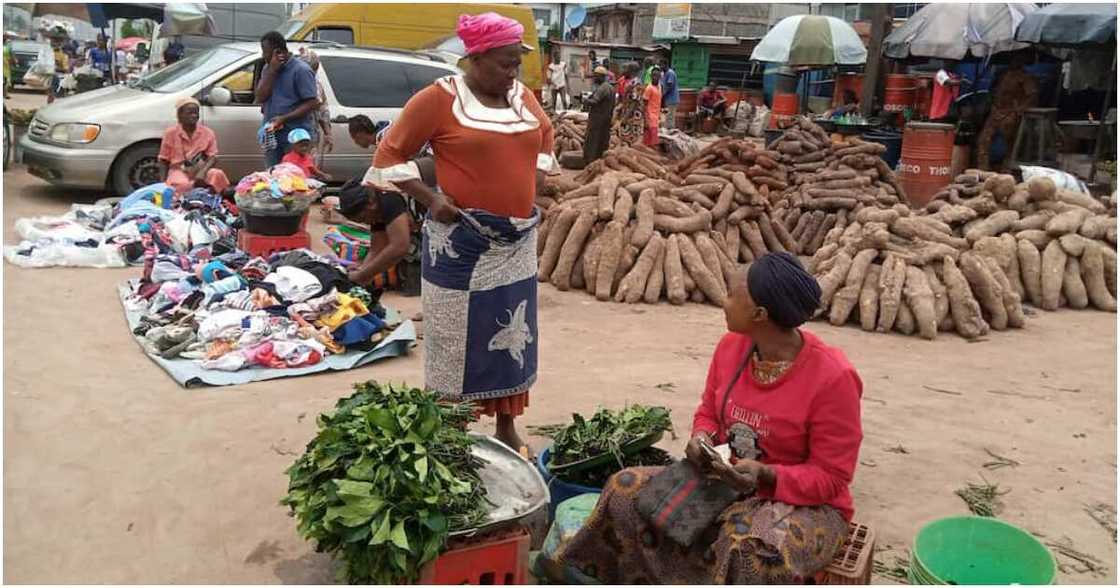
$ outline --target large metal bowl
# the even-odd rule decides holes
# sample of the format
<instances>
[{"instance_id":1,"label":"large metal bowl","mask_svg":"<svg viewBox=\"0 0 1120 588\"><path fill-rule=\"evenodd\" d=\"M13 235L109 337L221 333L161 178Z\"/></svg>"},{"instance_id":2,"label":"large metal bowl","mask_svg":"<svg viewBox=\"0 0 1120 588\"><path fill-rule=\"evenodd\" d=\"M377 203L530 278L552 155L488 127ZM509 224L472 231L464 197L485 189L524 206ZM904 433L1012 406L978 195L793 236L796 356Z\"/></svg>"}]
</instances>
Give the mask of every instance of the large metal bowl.
<instances>
[{"instance_id":1,"label":"large metal bowl","mask_svg":"<svg viewBox=\"0 0 1120 588\"><path fill-rule=\"evenodd\" d=\"M477 528L460 530L450 533L451 537L467 536L486 531L491 531L514 524L543 508L547 508L550 498L548 487L536 467L507 446L490 436L472 433L476 441L473 447L473 454L487 463L479 474L486 488L488 500L492 504L488 520Z\"/></svg>"}]
</instances>

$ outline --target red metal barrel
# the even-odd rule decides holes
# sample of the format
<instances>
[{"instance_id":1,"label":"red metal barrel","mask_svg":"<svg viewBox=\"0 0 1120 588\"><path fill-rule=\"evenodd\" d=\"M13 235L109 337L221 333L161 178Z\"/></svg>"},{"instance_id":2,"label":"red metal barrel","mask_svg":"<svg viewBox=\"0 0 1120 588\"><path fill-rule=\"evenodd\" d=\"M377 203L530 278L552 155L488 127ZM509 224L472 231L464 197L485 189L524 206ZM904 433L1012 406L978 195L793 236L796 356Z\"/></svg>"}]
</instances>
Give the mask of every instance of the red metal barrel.
<instances>
[{"instance_id":1,"label":"red metal barrel","mask_svg":"<svg viewBox=\"0 0 1120 588\"><path fill-rule=\"evenodd\" d=\"M917 74L916 79L917 85L915 99L915 118L919 118L923 120L928 120L931 108L933 87L934 83L934 74Z\"/></svg>"},{"instance_id":2,"label":"red metal barrel","mask_svg":"<svg viewBox=\"0 0 1120 588\"><path fill-rule=\"evenodd\" d=\"M887 79L884 100L884 111L893 114L897 114L901 123L903 111L914 108L917 84L915 76L903 74L888 74Z\"/></svg>"},{"instance_id":3,"label":"red metal barrel","mask_svg":"<svg viewBox=\"0 0 1120 588\"><path fill-rule=\"evenodd\" d=\"M902 186L906 191L911 207L924 207L935 194L950 183L953 177L951 169L955 129L954 125L934 123L912 123L908 123L904 131L901 158L897 168Z\"/></svg>"},{"instance_id":4,"label":"red metal barrel","mask_svg":"<svg viewBox=\"0 0 1120 588\"><path fill-rule=\"evenodd\" d=\"M679 93L680 97L676 113L675 128L680 129L685 128L688 117L697 111L698 90L692 89L680 89Z\"/></svg>"},{"instance_id":5,"label":"red metal barrel","mask_svg":"<svg viewBox=\"0 0 1120 588\"><path fill-rule=\"evenodd\" d=\"M778 128L780 121L796 116L799 110L800 98L798 94L794 93L776 93L773 94L772 108L769 128Z\"/></svg>"}]
</instances>

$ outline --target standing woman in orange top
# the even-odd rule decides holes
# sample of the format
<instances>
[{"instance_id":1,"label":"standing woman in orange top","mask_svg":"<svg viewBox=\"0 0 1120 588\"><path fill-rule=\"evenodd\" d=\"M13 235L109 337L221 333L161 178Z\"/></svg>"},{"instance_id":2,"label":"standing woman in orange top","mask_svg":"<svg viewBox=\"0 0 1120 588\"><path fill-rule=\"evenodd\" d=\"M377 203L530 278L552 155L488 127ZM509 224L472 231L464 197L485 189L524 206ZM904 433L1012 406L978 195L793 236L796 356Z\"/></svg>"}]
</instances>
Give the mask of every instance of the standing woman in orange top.
<instances>
[{"instance_id":1,"label":"standing woman in orange top","mask_svg":"<svg viewBox=\"0 0 1120 588\"><path fill-rule=\"evenodd\" d=\"M546 172L554 167L552 124L531 91L517 80L523 52L532 49L522 44L523 27L514 20L491 13L459 16L458 33L468 53L467 73L439 79L410 99L378 148L365 183L391 189L393 185L429 208L423 230L422 301L425 324L425 385L451 399L475 401L483 414L497 417L496 437L517 451L524 447L513 420L528 406L528 391L535 382L537 369L537 227L541 218L533 202ZM422 182L417 166L411 160L427 142L434 152L439 191L434 191Z\"/></svg>"}]
</instances>

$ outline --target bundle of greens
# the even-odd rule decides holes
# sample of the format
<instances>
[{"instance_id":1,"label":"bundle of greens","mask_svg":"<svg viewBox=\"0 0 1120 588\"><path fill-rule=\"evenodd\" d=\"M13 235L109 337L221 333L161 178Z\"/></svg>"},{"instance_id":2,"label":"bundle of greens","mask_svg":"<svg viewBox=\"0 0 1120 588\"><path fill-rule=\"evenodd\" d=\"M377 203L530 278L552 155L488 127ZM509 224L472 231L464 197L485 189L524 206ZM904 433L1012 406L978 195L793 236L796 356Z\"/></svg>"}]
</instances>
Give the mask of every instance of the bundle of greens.
<instances>
[{"instance_id":1,"label":"bundle of greens","mask_svg":"<svg viewBox=\"0 0 1120 588\"><path fill-rule=\"evenodd\" d=\"M571 425L548 425L534 428L534 433L552 438L554 442L551 452L551 465L559 466L606 453L613 455L619 467L625 467L625 457L621 447L652 434L673 430L668 409L662 407L648 407L640 405L631 405L620 412L601 408L589 419L584 419L582 415L573 413Z\"/></svg>"},{"instance_id":2,"label":"bundle of greens","mask_svg":"<svg viewBox=\"0 0 1120 588\"><path fill-rule=\"evenodd\" d=\"M343 562L338 578L353 584L388 584L416 582L423 566L438 557L451 531L478 527L488 516L486 492L478 473L484 462L471 455L472 441L465 429L475 418L472 405L441 402L434 393L405 386L383 386L373 381L355 384L355 393L338 401L334 412L319 415L317 436L309 443L304 454L288 469L289 493L281 501L297 519L300 536L315 542L316 551L330 553Z\"/></svg>"},{"instance_id":3,"label":"bundle of greens","mask_svg":"<svg viewBox=\"0 0 1120 588\"><path fill-rule=\"evenodd\" d=\"M565 482L593 488L603 488L611 476L625 468L645 466L663 466L672 464L674 460L667 452L656 447L651 447L631 455L624 456L621 467L614 461L585 470L578 471L570 474L558 475Z\"/></svg>"}]
</instances>

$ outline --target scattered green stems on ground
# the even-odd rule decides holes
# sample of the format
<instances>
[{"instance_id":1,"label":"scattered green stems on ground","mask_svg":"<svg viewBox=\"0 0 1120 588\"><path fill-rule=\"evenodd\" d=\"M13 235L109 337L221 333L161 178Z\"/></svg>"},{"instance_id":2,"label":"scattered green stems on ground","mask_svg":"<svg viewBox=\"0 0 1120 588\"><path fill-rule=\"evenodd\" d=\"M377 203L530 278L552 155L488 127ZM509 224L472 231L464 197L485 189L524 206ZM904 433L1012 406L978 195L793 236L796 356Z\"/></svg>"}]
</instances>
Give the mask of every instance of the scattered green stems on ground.
<instances>
[{"instance_id":1,"label":"scattered green stems on ground","mask_svg":"<svg viewBox=\"0 0 1120 588\"><path fill-rule=\"evenodd\" d=\"M289 470L289 493L281 501L298 521L299 535L314 542L316 551L330 553L343 562L338 579L353 583L397 584L417 581L422 567L440 554L451 531L475 528L487 518L488 504L485 488L478 473L484 463L471 453L473 441L465 429L476 417L471 404L441 402L435 393L405 386L382 385L372 381L354 385L355 393L338 401L334 411L318 416L318 433Z\"/></svg>"},{"instance_id":2,"label":"scattered green stems on ground","mask_svg":"<svg viewBox=\"0 0 1120 588\"><path fill-rule=\"evenodd\" d=\"M973 514L986 517L995 517L1002 509L1002 503L999 498L1011 491L1009 489L1000 491L998 484L991 484L981 476L983 483L977 484L970 482L963 488L959 489L955 492L966 503Z\"/></svg>"}]
</instances>

